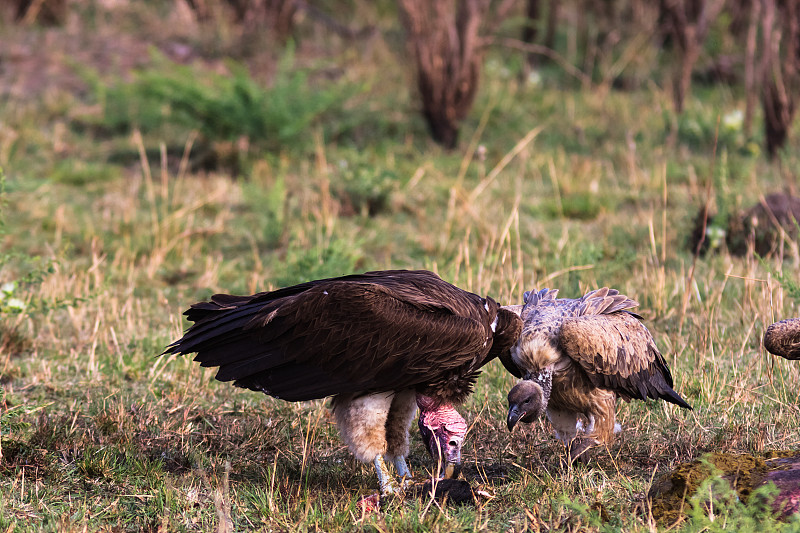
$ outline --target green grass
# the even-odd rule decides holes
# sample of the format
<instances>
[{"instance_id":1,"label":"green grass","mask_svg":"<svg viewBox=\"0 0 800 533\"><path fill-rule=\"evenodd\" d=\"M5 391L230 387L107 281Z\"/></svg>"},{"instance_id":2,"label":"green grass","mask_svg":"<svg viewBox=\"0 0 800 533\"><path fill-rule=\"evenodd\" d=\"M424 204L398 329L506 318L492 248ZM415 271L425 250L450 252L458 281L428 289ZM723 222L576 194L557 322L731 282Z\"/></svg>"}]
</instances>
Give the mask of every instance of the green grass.
<instances>
[{"instance_id":1,"label":"green grass","mask_svg":"<svg viewBox=\"0 0 800 533\"><path fill-rule=\"evenodd\" d=\"M520 82L507 50L493 50L473 112L464 123L459 149L447 153L429 141L402 58L390 51L397 37L389 30L367 43L347 43L311 32L301 35L292 55L266 49L234 68L209 56L182 67L157 56L144 56L136 73L86 61L81 69L97 75L82 91L56 82L48 92L19 95L0 112L0 284L4 287L0 301L0 531L210 531L229 520L235 530L490 531L648 531L670 527L652 522L646 495L654 477L712 450L751 452L800 448L800 366L767 355L759 342L770 322L798 314L796 242L783 261L713 254L695 263L683 244L707 190L729 210L748 205L783 184L783 171L800 168L797 133L780 166L768 164L733 125L716 134L717 118L745 106L737 91L695 90L683 118L673 117L670 97L655 84L630 92L580 89L555 68L542 69L538 86ZM372 467L355 461L337 435L323 401L289 404L223 384L188 358L156 357L185 327L181 311L216 292L250 293L310 279L381 268L429 268L459 286L510 304L520 302L523 291L548 286L571 298L593 288L610 285L635 298L675 377L676 388L695 408L689 413L662 402L619 403L618 414L624 432L588 466L562 467L563 448L545 422L510 434L505 427L505 395L515 381L495 362L489 366L461 411L471 425L464 451L466 477L494 496L477 507L440 506L423 498L394 502L385 513L361 518L355 502L377 489ZM119 32L167 48L173 38L202 50L202 27L188 36L141 8L131 24L124 11L77 22L103 30L81 34L85 48L103 49ZM721 490L713 520L700 501L678 531L710 531L760 522L765 529L798 530L730 498ZM211 145L217 156L247 154L234 165L199 165L195 154ZM392 28L392 14L366 4L356 18ZM415 435L409 464L420 475L431 465ZM49 38L63 44L74 38L67 29L53 29ZM74 58L52 57L72 67L85 59L79 50ZM293 105L272 106L272 98L292 99ZM186 112L200 101L203 114ZM46 37L30 29L32 42Z\"/></svg>"}]
</instances>

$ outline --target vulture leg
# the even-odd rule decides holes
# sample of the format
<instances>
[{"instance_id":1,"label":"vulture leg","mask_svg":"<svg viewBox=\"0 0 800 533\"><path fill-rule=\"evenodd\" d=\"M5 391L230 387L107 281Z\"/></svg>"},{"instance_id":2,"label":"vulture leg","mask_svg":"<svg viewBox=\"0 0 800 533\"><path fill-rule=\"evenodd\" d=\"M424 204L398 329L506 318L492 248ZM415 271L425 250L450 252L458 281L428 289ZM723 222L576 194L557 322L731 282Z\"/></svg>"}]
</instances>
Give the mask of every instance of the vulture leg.
<instances>
[{"instance_id":1,"label":"vulture leg","mask_svg":"<svg viewBox=\"0 0 800 533\"><path fill-rule=\"evenodd\" d=\"M599 389L592 392L593 400L591 404L592 413L587 415L588 425L582 428L582 435L573 442L570 448L571 461L580 460L585 463L588 458L584 453L592 447L610 444L613 440L615 432L620 430L615 418L616 406L616 396L613 392Z\"/></svg>"},{"instance_id":2,"label":"vulture leg","mask_svg":"<svg viewBox=\"0 0 800 533\"><path fill-rule=\"evenodd\" d=\"M411 483L412 474L407 464L405 457L401 456L394 457L394 462L396 474L401 480L402 485L405 487L406 483Z\"/></svg>"},{"instance_id":3,"label":"vulture leg","mask_svg":"<svg viewBox=\"0 0 800 533\"><path fill-rule=\"evenodd\" d=\"M363 462L371 462L375 467L382 494L396 493L400 490L389 470L387 463L394 464L397 476L410 479L411 474L405 459L409 452L409 428L417 411L416 396L413 391L402 391L397 393L379 393L364 395L342 394L335 397L333 404L334 416L342 438L356 458Z\"/></svg>"},{"instance_id":4,"label":"vulture leg","mask_svg":"<svg viewBox=\"0 0 800 533\"><path fill-rule=\"evenodd\" d=\"M409 451L409 429L417 412L416 395L414 391L409 390L396 393L392 399L391 406L386 421L386 441L387 449L384 457L387 462L392 462L395 467L396 475L404 482L411 479L412 475L406 461Z\"/></svg>"},{"instance_id":5,"label":"vulture leg","mask_svg":"<svg viewBox=\"0 0 800 533\"><path fill-rule=\"evenodd\" d=\"M589 457L586 452L600 443L595 439L591 438L575 438L568 446L570 457L570 462L574 463L578 462L586 464L588 461Z\"/></svg>"},{"instance_id":6,"label":"vulture leg","mask_svg":"<svg viewBox=\"0 0 800 533\"><path fill-rule=\"evenodd\" d=\"M377 455L373 461L378 479L381 493L383 495L392 494L398 492L398 488L393 478L390 473L382 455Z\"/></svg>"},{"instance_id":7,"label":"vulture leg","mask_svg":"<svg viewBox=\"0 0 800 533\"><path fill-rule=\"evenodd\" d=\"M573 463L579 460L586 461L580 457L590 448L596 444L596 440L592 438L578 437L579 430L582 432L586 430L593 431L594 427L594 419L590 416L589 425L586 429L583 423L580 419L578 413L573 411L565 411L548 408L547 413L548 418L555 429L556 436L565 446L569 453L569 462Z\"/></svg>"},{"instance_id":8,"label":"vulture leg","mask_svg":"<svg viewBox=\"0 0 800 533\"><path fill-rule=\"evenodd\" d=\"M574 440L577 435L578 421L578 413L573 411L565 411L553 409L548 407L547 412L547 416L555 430L556 436L565 446L569 447L570 443Z\"/></svg>"},{"instance_id":9,"label":"vulture leg","mask_svg":"<svg viewBox=\"0 0 800 533\"><path fill-rule=\"evenodd\" d=\"M355 457L360 461L374 464L380 485L381 494L396 492L396 487L390 474L383 456L387 453L386 424L394 394L390 393L377 393L358 396L354 394L340 394L334 398L332 407L335 420L341 436Z\"/></svg>"},{"instance_id":10,"label":"vulture leg","mask_svg":"<svg viewBox=\"0 0 800 533\"><path fill-rule=\"evenodd\" d=\"M591 393L591 402L585 407L586 411L580 413L572 411L562 411L548 408L547 414L556 432L557 437L562 441L569 450L570 462L586 462L588 457L585 453L594 447L611 443L615 432L619 431L615 418L616 398L614 392L597 389ZM585 416L586 422L582 421Z\"/></svg>"}]
</instances>

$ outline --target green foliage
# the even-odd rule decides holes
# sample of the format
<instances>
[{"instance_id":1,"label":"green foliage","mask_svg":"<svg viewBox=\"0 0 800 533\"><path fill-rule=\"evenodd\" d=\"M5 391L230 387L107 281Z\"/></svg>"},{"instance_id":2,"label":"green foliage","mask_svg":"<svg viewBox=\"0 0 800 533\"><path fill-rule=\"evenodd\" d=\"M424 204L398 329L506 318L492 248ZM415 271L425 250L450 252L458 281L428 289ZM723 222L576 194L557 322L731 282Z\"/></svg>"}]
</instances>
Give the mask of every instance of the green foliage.
<instances>
[{"instance_id":1,"label":"green foliage","mask_svg":"<svg viewBox=\"0 0 800 533\"><path fill-rule=\"evenodd\" d=\"M750 157L759 155L758 147L745 138L743 128L743 112L739 109L734 109L722 114L715 107L694 105L678 117L678 136L681 142L698 151L713 149L716 144L718 151L725 148L742 156Z\"/></svg>"},{"instance_id":2,"label":"green foliage","mask_svg":"<svg viewBox=\"0 0 800 533\"><path fill-rule=\"evenodd\" d=\"M346 213L363 214L373 216L387 209L391 192L397 188L398 177L396 173L370 163L358 162L351 165L348 161L342 160L339 165L340 172L331 185L333 193L342 203Z\"/></svg>"},{"instance_id":3,"label":"green foliage","mask_svg":"<svg viewBox=\"0 0 800 533\"><path fill-rule=\"evenodd\" d=\"M360 251L354 244L341 239L334 239L329 242L310 248L291 246L288 251L286 259L275 279L276 286L287 286L310 280L328 278L352 273L362 256Z\"/></svg>"},{"instance_id":4,"label":"green foliage","mask_svg":"<svg viewBox=\"0 0 800 533\"><path fill-rule=\"evenodd\" d=\"M0 237L4 235L6 231L6 224L5 219L8 206L8 202L6 194L6 179L3 167L0 167ZM3 267L3 257L0 251L0 267Z\"/></svg>"},{"instance_id":5,"label":"green foliage","mask_svg":"<svg viewBox=\"0 0 800 533\"><path fill-rule=\"evenodd\" d=\"M122 169L114 165L73 159L68 159L59 162L55 165L50 175L50 179L54 182L76 186L80 186L95 183L108 182L122 175Z\"/></svg>"},{"instance_id":6,"label":"green foliage","mask_svg":"<svg viewBox=\"0 0 800 533\"><path fill-rule=\"evenodd\" d=\"M548 216L555 219L563 217L576 220L592 220L597 218L603 211L607 211L614 208L614 200L613 196L600 194L588 191L584 191L561 195L560 204L555 202L549 203L544 206L545 212Z\"/></svg>"},{"instance_id":7,"label":"green foliage","mask_svg":"<svg viewBox=\"0 0 800 533\"><path fill-rule=\"evenodd\" d=\"M154 132L169 133L169 127L198 131L205 140L236 142L243 138L257 147L268 150L305 148L312 141L308 130L320 120L329 109L344 102L353 92L352 87L331 84L323 89L311 81L309 71L294 67L294 53L289 48L280 64L270 89L253 79L244 66L228 62L229 74L219 74L197 67L181 65L154 54L155 67L138 73L132 82L122 82L106 88L99 81L94 84L96 95L104 108L103 126L113 131L127 132L137 127L146 133Z\"/></svg>"},{"instance_id":8,"label":"green foliage","mask_svg":"<svg viewBox=\"0 0 800 533\"><path fill-rule=\"evenodd\" d=\"M800 302L800 283L791 275L796 272L792 269L783 269L779 271L771 264L763 258L759 258L761 265L778 281L789 296L789 297L798 302ZM798 228L798 235L800 235L800 228Z\"/></svg>"},{"instance_id":9,"label":"green foliage","mask_svg":"<svg viewBox=\"0 0 800 533\"><path fill-rule=\"evenodd\" d=\"M271 247L277 245L285 230L286 207L287 191L284 177L279 177L270 184L251 179L242 185L246 205L252 213L256 215L256 220L250 226L249 231L263 243Z\"/></svg>"},{"instance_id":10,"label":"green foliage","mask_svg":"<svg viewBox=\"0 0 800 533\"><path fill-rule=\"evenodd\" d=\"M0 434L4 436L16 432L26 429L31 425L23 419L27 413L32 410L24 405L19 405L11 407L7 406L8 400L6 390L0 386Z\"/></svg>"},{"instance_id":11,"label":"green foliage","mask_svg":"<svg viewBox=\"0 0 800 533\"><path fill-rule=\"evenodd\" d=\"M107 479L113 481L117 479L119 470L121 465L117 454L114 450L107 448L91 448L84 451L81 458L76 464L77 471L81 476L91 480L98 479Z\"/></svg>"},{"instance_id":12,"label":"green foliage","mask_svg":"<svg viewBox=\"0 0 800 533\"><path fill-rule=\"evenodd\" d=\"M5 314L16 314L24 312L26 308L26 305L24 301L18 298L14 294L18 286L17 282L13 281L14 282L6 282L0 285L0 315Z\"/></svg>"},{"instance_id":13,"label":"green foliage","mask_svg":"<svg viewBox=\"0 0 800 533\"><path fill-rule=\"evenodd\" d=\"M556 509L571 515L571 522L578 522L579 524L585 522L588 527L601 529L605 529L603 526L603 508L595 509L577 500L562 495L557 501Z\"/></svg>"},{"instance_id":14,"label":"green foliage","mask_svg":"<svg viewBox=\"0 0 800 533\"><path fill-rule=\"evenodd\" d=\"M33 405L23 404L14 405L4 387L0 386L0 458L3 454L3 448L8 446L21 447L22 438L19 434L28 429L31 425L27 418L30 414L38 412L47 406L43 404L37 404Z\"/></svg>"},{"instance_id":15,"label":"green foliage","mask_svg":"<svg viewBox=\"0 0 800 533\"><path fill-rule=\"evenodd\" d=\"M779 521L772 507L772 503L778 491L773 483L752 490L745 503L740 499L739 495L731 486L730 482L719 475L719 469L716 473L703 482L689 501L688 522L680 531L690 532L761 531L765 532L780 531L798 531L796 521L794 525ZM707 463L711 469L714 464Z\"/></svg>"}]
</instances>

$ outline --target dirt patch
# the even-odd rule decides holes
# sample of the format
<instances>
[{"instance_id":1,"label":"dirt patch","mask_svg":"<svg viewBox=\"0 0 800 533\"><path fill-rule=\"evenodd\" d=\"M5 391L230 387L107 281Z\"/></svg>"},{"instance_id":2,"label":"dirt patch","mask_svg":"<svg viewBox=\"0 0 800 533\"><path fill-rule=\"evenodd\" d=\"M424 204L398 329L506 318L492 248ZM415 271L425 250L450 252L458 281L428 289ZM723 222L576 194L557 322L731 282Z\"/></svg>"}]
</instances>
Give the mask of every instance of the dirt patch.
<instances>
[{"instance_id":1,"label":"dirt patch","mask_svg":"<svg viewBox=\"0 0 800 533\"><path fill-rule=\"evenodd\" d=\"M721 472L721 477L729 482L742 501L746 502L753 490L773 481L780 492L773 503L775 510L785 517L800 510L800 451L786 451L784 452L771 452L762 457L747 454L711 453L698 460L680 465L671 472L660 477L653 484L648 495L652 503L652 512L655 519L662 523L673 524L683 519L691 504L687 502L696 492L699 486L715 471Z\"/></svg>"}]
</instances>

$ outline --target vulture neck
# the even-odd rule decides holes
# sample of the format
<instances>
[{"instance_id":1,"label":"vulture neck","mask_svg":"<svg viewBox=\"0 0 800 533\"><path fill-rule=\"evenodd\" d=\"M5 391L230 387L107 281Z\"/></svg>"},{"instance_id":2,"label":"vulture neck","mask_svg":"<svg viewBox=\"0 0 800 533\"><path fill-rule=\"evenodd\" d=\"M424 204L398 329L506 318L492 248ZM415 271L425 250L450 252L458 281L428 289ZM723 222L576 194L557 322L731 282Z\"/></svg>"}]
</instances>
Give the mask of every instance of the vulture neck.
<instances>
[{"instance_id":1,"label":"vulture neck","mask_svg":"<svg viewBox=\"0 0 800 533\"><path fill-rule=\"evenodd\" d=\"M449 431L466 433L467 426L465 421L455 408L449 403L418 393L416 397L417 405L420 410L420 420L424 423L432 427L446 427Z\"/></svg>"},{"instance_id":2,"label":"vulture neck","mask_svg":"<svg viewBox=\"0 0 800 533\"><path fill-rule=\"evenodd\" d=\"M512 349L511 353L512 359L517 366L522 369L527 369L531 374L538 373L549 367L551 370L562 361L563 357L548 336L542 332L535 331L527 334L524 332L517 345Z\"/></svg>"},{"instance_id":3,"label":"vulture neck","mask_svg":"<svg viewBox=\"0 0 800 533\"><path fill-rule=\"evenodd\" d=\"M445 402L439 399L419 393L416 394L416 401L417 405L422 413L456 411L449 402Z\"/></svg>"},{"instance_id":4,"label":"vulture neck","mask_svg":"<svg viewBox=\"0 0 800 533\"><path fill-rule=\"evenodd\" d=\"M551 367L547 367L536 372L530 372L525 375L523 379L535 382L541 387L543 396L542 400L542 404L545 409L548 404L551 395L553 370Z\"/></svg>"}]
</instances>

